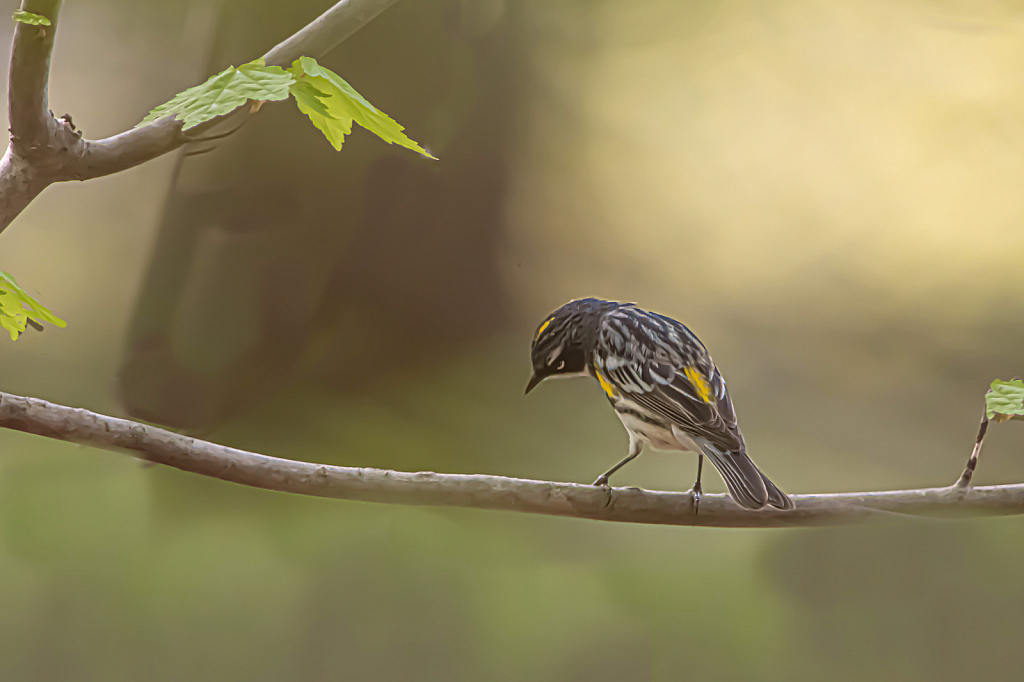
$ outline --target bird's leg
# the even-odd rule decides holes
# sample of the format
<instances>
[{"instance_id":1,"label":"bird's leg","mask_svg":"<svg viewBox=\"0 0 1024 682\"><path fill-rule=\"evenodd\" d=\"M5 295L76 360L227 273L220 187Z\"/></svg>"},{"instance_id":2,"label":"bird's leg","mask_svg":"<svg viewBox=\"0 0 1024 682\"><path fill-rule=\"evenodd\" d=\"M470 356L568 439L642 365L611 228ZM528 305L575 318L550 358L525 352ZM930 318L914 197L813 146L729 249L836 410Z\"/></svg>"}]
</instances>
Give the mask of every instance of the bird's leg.
<instances>
[{"instance_id":1,"label":"bird's leg","mask_svg":"<svg viewBox=\"0 0 1024 682\"><path fill-rule=\"evenodd\" d=\"M704 455L700 452L698 462L698 469L696 482L694 484L691 492L695 517L699 512L699 505L702 494L701 480Z\"/></svg>"},{"instance_id":2,"label":"bird's leg","mask_svg":"<svg viewBox=\"0 0 1024 682\"><path fill-rule=\"evenodd\" d=\"M628 456L597 478L592 485L597 486L608 486L610 476L626 464L640 455L644 444L630 433L630 448Z\"/></svg>"}]
</instances>

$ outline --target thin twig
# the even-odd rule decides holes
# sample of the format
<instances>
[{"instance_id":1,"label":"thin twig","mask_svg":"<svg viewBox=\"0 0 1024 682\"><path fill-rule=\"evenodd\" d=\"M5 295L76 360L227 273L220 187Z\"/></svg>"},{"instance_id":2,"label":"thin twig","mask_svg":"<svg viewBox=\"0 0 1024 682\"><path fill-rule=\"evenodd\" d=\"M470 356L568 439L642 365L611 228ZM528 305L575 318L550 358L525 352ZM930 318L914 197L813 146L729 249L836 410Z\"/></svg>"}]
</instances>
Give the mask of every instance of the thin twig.
<instances>
[{"instance_id":1,"label":"thin twig","mask_svg":"<svg viewBox=\"0 0 1024 682\"><path fill-rule=\"evenodd\" d=\"M739 507L726 495L703 495L699 517L695 514L689 493L654 492L633 488L611 489L580 484L515 479L496 476L404 472L324 465L271 457L191 438L147 425L35 399L0 393L0 427L128 454L142 460L253 487L296 494L384 503L468 507L634 523L736 527L780 527L837 525L922 517L1024 515L1024 484L982 487L961 491L955 487L896 491L792 496L796 509L786 512L775 510L750 511Z\"/></svg>"},{"instance_id":2,"label":"thin twig","mask_svg":"<svg viewBox=\"0 0 1024 682\"><path fill-rule=\"evenodd\" d=\"M977 465L980 453L987 430L989 421L986 410L982 417L975 445L969 458L965 468L956 485L961 492L966 492L970 485Z\"/></svg>"},{"instance_id":3,"label":"thin twig","mask_svg":"<svg viewBox=\"0 0 1024 682\"><path fill-rule=\"evenodd\" d=\"M218 147L214 146L192 150L190 150L184 153L184 157L191 157L206 154L213 151Z\"/></svg>"}]
</instances>

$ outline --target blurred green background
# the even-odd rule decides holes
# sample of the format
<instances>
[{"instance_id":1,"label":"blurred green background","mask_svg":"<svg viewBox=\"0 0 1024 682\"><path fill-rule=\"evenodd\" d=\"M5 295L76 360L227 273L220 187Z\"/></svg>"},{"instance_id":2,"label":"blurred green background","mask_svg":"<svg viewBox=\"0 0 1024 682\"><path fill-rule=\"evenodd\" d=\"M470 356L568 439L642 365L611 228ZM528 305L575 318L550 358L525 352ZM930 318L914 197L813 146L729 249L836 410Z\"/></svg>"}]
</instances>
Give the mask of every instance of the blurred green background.
<instances>
[{"instance_id":1,"label":"blurred green background","mask_svg":"<svg viewBox=\"0 0 1024 682\"><path fill-rule=\"evenodd\" d=\"M284 457L338 464L588 482L625 453L626 435L592 381L553 382L524 399L530 335L546 313L569 299L592 295L631 300L687 322L725 370L753 458L790 494L950 485L970 453L989 380L1021 374L1024 231L1024 4L994 1L402 0L324 60L442 160L434 163L356 130L338 155L291 105L269 105L209 155L162 159L110 178L49 188L1 237L0 266L70 323L0 345L4 390L173 425L216 441ZM1024 521L1017 518L835 529L757 531L633 526L470 510L410 508L288 497L140 464L118 455L3 431L0 435L0 680L862 680L1017 680L1024 661ZM330 2L78 1L64 7L53 62L50 105L95 138L115 133L215 70L251 59L314 17ZM1019 424L992 428L975 481L984 484L1024 481ZM688 455L649 453L621 473L618 484L686 491L696 468ZM724 489L712 472L705 488Z\"/></svg>"}]
</instances>

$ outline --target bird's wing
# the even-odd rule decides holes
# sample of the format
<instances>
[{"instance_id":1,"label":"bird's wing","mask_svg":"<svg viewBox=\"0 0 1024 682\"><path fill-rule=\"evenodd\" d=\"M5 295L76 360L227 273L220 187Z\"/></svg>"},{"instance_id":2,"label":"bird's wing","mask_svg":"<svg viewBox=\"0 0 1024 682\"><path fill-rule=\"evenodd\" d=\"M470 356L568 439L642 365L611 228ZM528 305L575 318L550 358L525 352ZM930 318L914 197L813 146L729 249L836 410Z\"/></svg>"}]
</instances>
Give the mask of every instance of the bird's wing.
<instances>
[{"instance_id":1,"label":"bird's wing","mask_svg":"<svg viewBox=\"0 0 1024 682\"><path fill-rule=\"evenodd\" d=\"M700 341L681 323L666 317L632 308L609 313L601 322L595 354L595 366L606 376L613 387L635 403L676 425L689 435L705 439L727 451L745 451L744 443L736 422L736 416L723 378Z\"/></svg>"}]
</instances>

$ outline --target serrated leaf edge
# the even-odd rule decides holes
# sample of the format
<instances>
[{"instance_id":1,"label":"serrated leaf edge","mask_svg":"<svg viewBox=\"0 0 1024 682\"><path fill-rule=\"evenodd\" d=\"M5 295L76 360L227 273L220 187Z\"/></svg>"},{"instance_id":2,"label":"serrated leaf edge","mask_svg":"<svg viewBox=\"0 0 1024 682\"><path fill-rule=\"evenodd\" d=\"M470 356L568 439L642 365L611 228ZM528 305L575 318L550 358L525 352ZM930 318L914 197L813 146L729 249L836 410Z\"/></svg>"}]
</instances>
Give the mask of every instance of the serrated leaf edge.
<instances>
[{"instance_id":1,"label":"serrated leaf edge","mask_svg":"<svg viewBox=\"0 0 1024 682\"><path fill-rule=\"evenodd\" d=\"M365 111L361 116L357 111L349 112L353 121L376 135L388 144L395 144L412 150L436 161L438 159L404 133L405 128L400 124L368 101L346 81L334 72L321 65L313 58L303 56L293 62L290 72L298 78L320 78L327 82L337 93L324 93L330 97L339 97L344 103L351 103ZM374 128L367 114L373 117L382 117L388 123L396 127L395 135L396 139L390 139ZM335 116L330 117L335 120L342 120Z\"/></svg>"}]
</instances>

